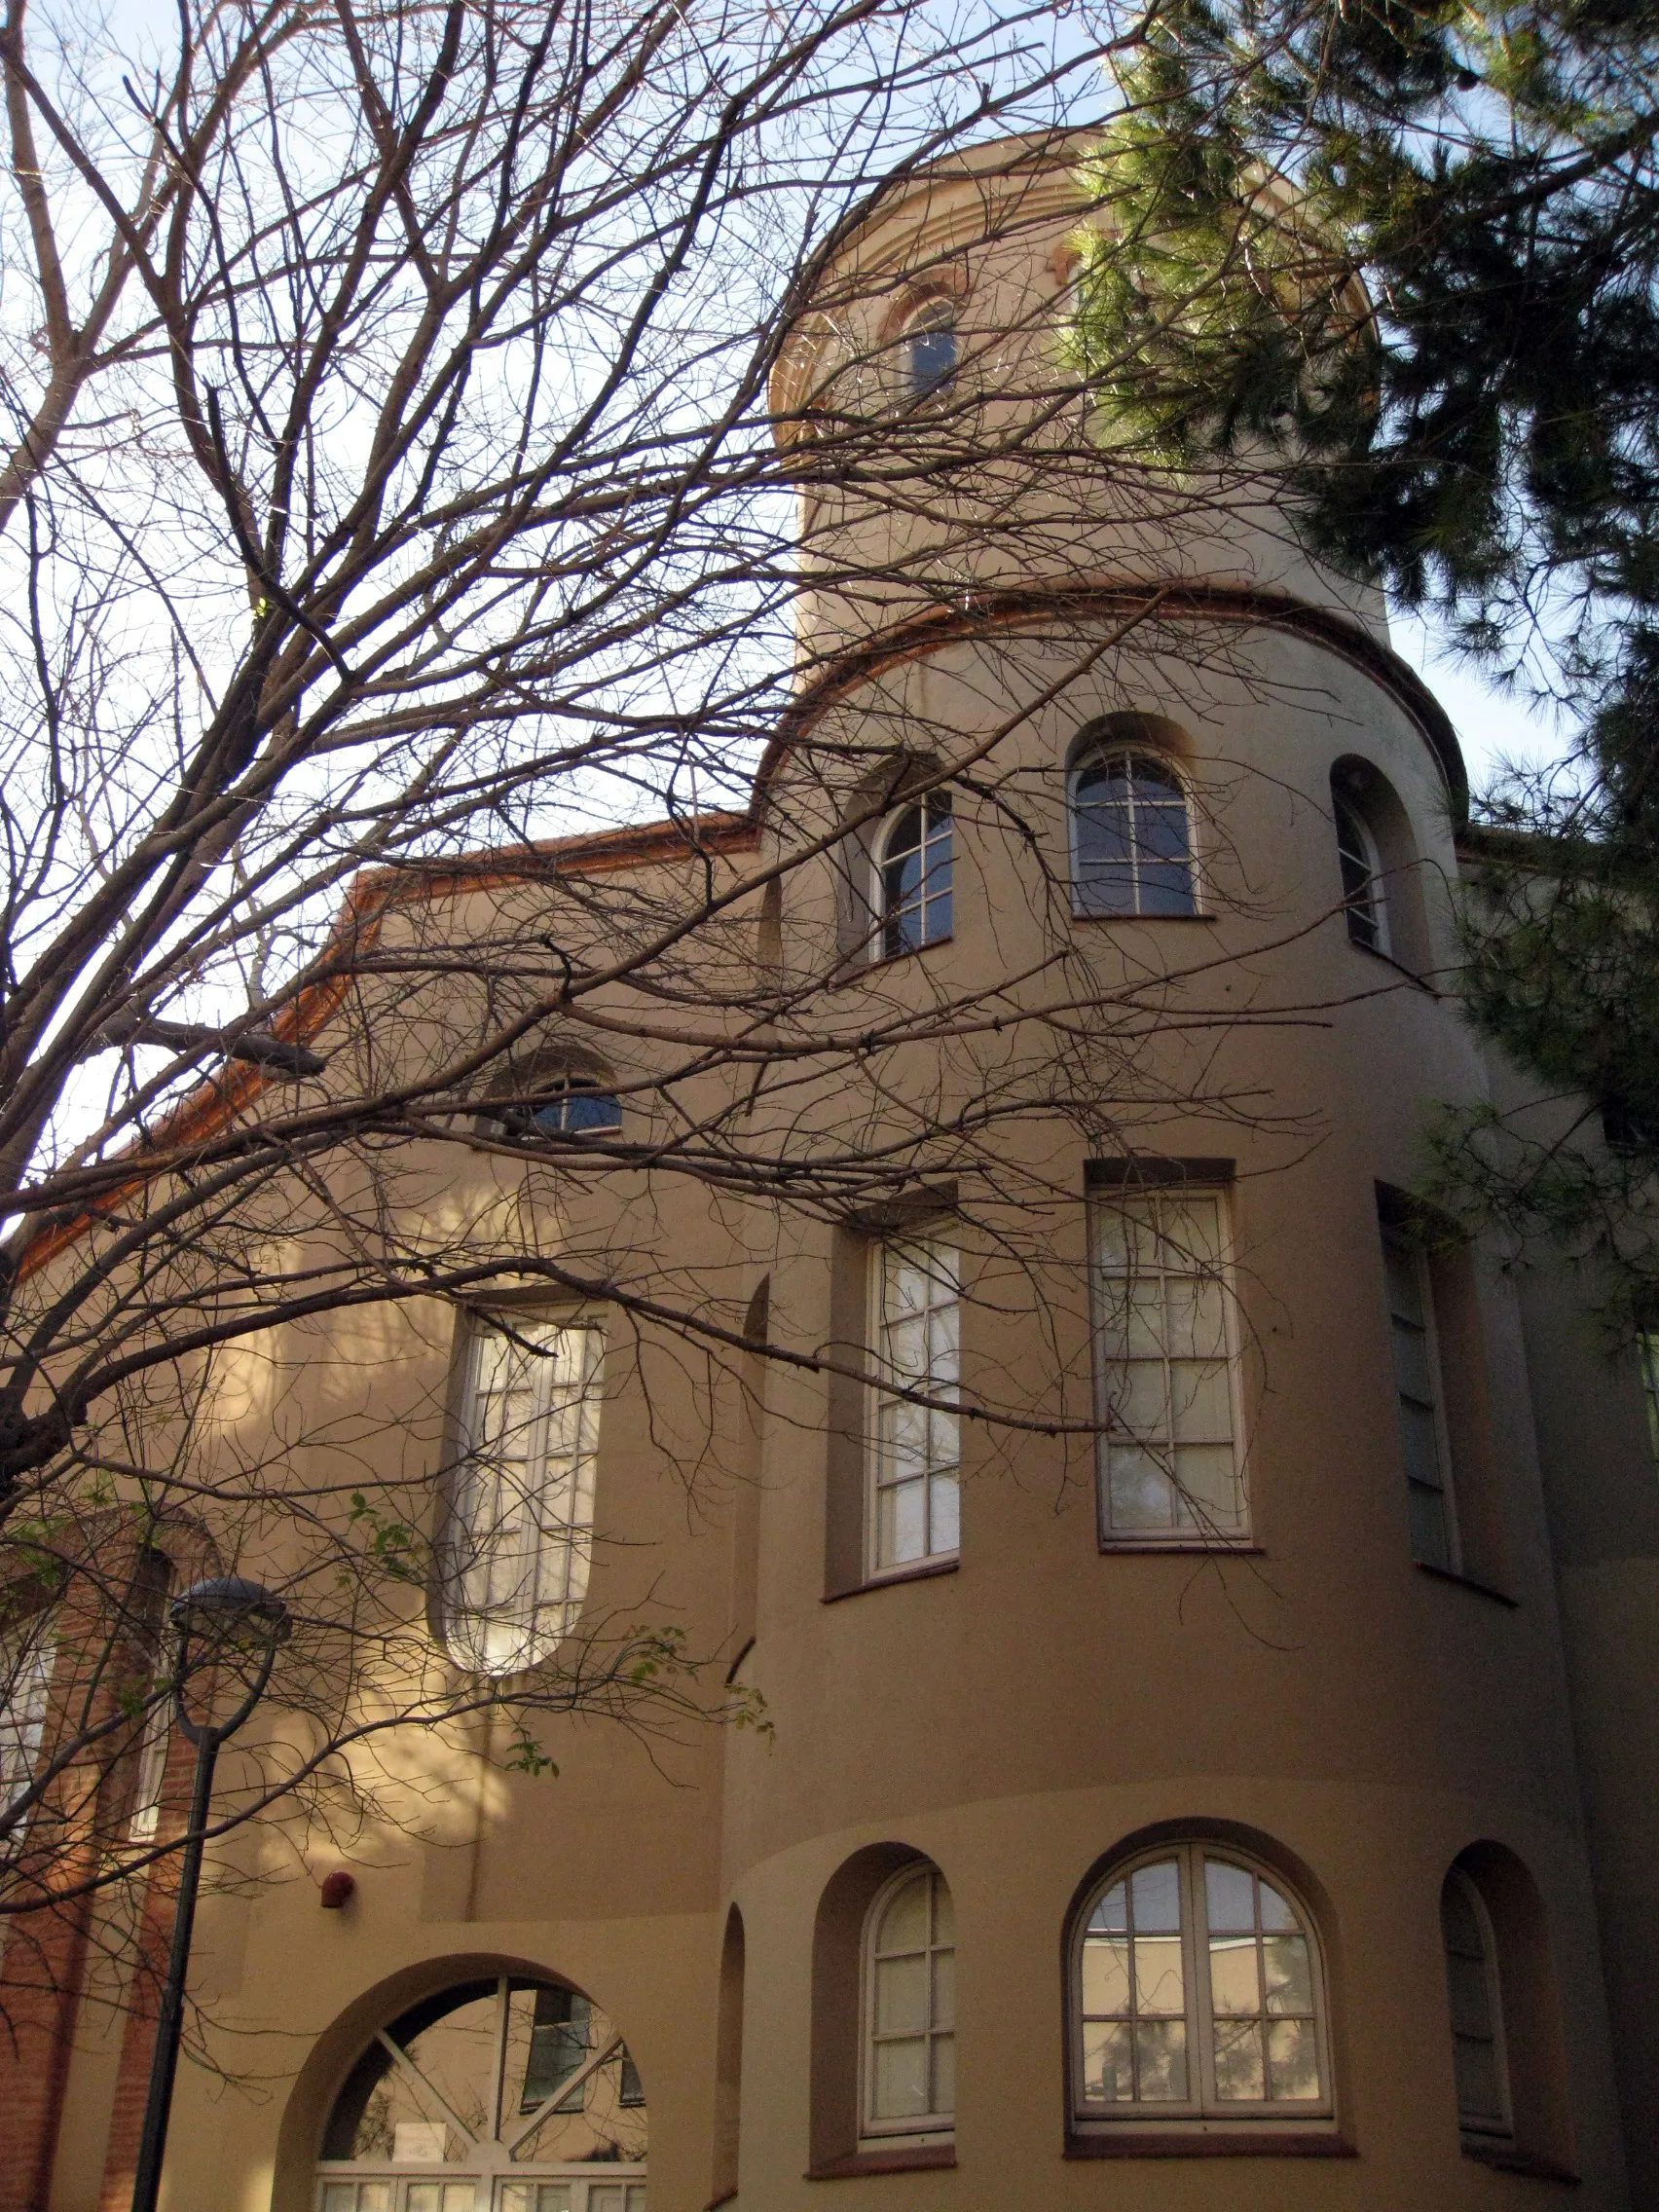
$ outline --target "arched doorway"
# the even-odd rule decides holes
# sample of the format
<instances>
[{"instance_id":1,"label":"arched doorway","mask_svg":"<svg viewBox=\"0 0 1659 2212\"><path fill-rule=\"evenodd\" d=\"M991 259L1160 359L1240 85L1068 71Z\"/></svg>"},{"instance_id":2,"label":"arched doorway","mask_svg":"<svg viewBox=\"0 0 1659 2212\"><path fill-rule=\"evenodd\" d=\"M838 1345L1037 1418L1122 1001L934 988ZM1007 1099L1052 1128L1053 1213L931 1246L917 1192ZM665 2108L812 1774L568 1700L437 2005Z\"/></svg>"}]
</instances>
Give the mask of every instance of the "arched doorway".
<instances>
[{"instance_id":1,"label":"arched doorway","mask_svg":"<svg viewBox=\"0 0 1659 2212\"><path fill-rule=\"evenodd\" d=\"M646 2112L640 2079L612 2023L580 1991L552 1980L505 1973L455 1983L420 2000L374 2033L333 2100L316 2170L314 2212L645 2212Z\"/></svg>"}]
</instances>

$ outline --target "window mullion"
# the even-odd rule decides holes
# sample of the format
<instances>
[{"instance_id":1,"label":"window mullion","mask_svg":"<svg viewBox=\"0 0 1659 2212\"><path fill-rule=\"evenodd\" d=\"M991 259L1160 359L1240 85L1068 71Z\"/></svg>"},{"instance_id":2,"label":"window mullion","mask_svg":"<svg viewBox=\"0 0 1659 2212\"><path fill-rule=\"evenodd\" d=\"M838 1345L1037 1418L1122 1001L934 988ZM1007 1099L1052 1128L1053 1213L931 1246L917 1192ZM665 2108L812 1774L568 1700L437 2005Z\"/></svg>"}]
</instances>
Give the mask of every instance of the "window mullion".
<instances>
[{"instance_id":1,"label":"window mullion","mask_svg":"<svg viewBox=\"0 0 1659 2212\"><path fill-rule=\"evenodd\" d=\"M1182 1849L1183 1885L1189 1908L1185 1916L1191 1949L1191 1970L1189 1977L1189 2036L1195 2059L1196 2106L1206 2117L1216 2113L1219 2103L1215 2086L1213 2040L1213 2006L1209 1969L1208 1925L1200 1850L1190 1845Z\"/></svg>"}]
</instances>

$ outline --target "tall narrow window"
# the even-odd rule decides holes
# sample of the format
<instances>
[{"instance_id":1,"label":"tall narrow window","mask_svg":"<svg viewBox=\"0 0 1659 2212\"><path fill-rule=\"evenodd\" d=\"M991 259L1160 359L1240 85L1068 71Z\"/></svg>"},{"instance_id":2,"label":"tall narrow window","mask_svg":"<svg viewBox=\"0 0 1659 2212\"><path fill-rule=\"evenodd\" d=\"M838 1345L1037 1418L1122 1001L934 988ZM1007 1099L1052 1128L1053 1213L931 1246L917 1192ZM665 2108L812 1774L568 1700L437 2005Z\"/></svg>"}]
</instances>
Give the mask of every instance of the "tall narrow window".
<instances>
[{"instance_id":1,"label":"tall narrow window","mask_svg":"<svg viewBox=\"0 0 1659 2212\"><path fill-rule=\"evenodd\" d=\"M871 1474L870 1567L876 1573L957 1551L959 1540L959 1419L953 1409L959 1377L960 1292L956 1254L936 1237L883 1243L879 1250L875 1340L877 1377Z\"/></svg>"},{"instance_id":2,"label":"tall narrow window","mask_svg":"<svg viewBox=\"0 0 1659 2212\"><path fill-rule=\"evenodd\" d=\"M32 1622L0 1638L0 1819L32 1782L46 1724L56 1641L40 1622Z\"/></svg>"},{"instance_id":3,"label":"tall narrow window","mask_svg":"<svg viewBox=\"0 0 1659 2212\"><path fill-rule=\"evenodd\" d=\"M1455 1867L1449 1872L1441 1895L1441 1921L1447 1970L1459 2129L1465 2137L1487 2143L1512 2139L1513 2133L1501 2030L1501 2016L1493 1934L1483 1899L1469 1877Z\"/></svg>"},{"instance_id":4,"label":"tall narrow window","mask_svg":"<svg viewBox=\"0 0 1659 2212\"><path fill-rule=\"evenodd\" d=\"M1368 826L1353 804L1339 793L1332 793L1347 935L1351 940L1367 949L1386 953L1389 949L1386 912L1376 845Z\"/></svg>"},{"instance_id":5,"label":"tall narrow window","mask_svg":"<svg viewBox=\"0 0 1659 2212\"><path fill-rule=\"evenodd\" d=\"M1425 1257L1396 1225L1384 1222L1382 1233L1390 1323L1392 1360L1402 1455L1407 1481L1412 1557L1420 1564L1450 1569L1456 1566L1456 1548L1430 1281Z\"/></svg>"},{"instance_id":6,"label":"tall narrow window","mask_svg":"<svg viewBox=\"0 0 1659 2212\"><path fill-rule=\"evenodd\" d=\"M459 1663L489 1675L509 1673L546 1658L573 1628L586 1591L590 1565L599 1409L598 1376L603 1341L599 1327L528 1318L479 1324L468 1350L465 1445L445 1544L445 1639Z\"/></svg>"},{"instance_id":7,"label":"tall narrow window","mask_svg":"<svg viewBox=\"0 0 1659 2212\"><path fill-rule=\"evenodd\" d=\"M1306 2119L1331 2113L1319 1966L1309 1924L1277 1881L1240 1859L1185 1843L1113 1871L1085 1904L1071 1960L1074 2121Z\"/></svg>"},{"instance_id":8,"label":"tall narrow window","mask_svg":"<svg viewBox=\"0 0 1659 2212\"><path fill-rule=\"evenodd\" d=\"M869 1915L865 1974L866 2046L864 2133L877 2137L940 2132L952 2126L955 2101L954 1923L950 1890L937 1867L908 1868L877 1896Z\"/></svg>"},{"instance_id":9,"label":"tall narrow window","mask_svg":"<svg viewBox=\"0 0 1659 2212\"><path fill-rule=\"evenodd\" d=\"M1088 751L1075 763L1070 776L1074 910L1081 915L1190 916L1198 911L1197 883L1188 794L1172 767L1154 755Z\"/></svg>"},{"instance_id":10,"label":"tall narrow window","mask_svg":"<svg viewBox=\"0 0 1659 2212\"><path fill-rule=\"evenodd\" d=\"M1097 1366L1104 1431L1099 1444L1100 1525L1103 1541L1236 1540L1248 1532L1247 1503L1236 1446L1234 1326L1224 1249L1225 1213L1221 1193L1181 1189L1102 1192L1095 1204Z\"/></svg>"},{"instance_id":11,"label":"tall narrow window","mask_svg":"<svg viewBox=\"0 0 1659 2212\"><path fill-rule=\"evenodd\" d=\"M892 822L882 842L879 869L879 956L893 959L951 936L952 924L953 821L949 794L934 793L925 801L906 808Z\"/></svg>"},{"instance_id":12,"label":"tall narrow window","mask_svg":"<svg viewBox=\"0 0 1659 2212\"><path fill-rule=\"evenodd\" d=\"M1659 1466L1659 1331L1650 1328L1640 1331L1637 1341L1649 1441L1655 1463Z\"/></svg>"}]
</instances>

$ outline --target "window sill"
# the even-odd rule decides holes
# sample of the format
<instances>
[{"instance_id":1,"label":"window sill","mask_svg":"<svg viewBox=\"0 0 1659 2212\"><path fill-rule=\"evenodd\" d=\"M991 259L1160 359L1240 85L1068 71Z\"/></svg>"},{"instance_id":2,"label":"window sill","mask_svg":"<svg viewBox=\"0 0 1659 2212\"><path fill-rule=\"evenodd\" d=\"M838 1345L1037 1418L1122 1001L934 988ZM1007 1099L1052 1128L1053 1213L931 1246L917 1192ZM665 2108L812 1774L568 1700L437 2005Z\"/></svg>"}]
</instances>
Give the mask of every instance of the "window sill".
<instances>
[{"instance_id":1,"label":"window sill","mask_svg":"<svg viewBox=\"0 0 1659 2212\"><path fill-rule=\"evenodd\" d=\"M955 2141L951 2140L922 2145L896 2146L891 2149L866 2149L809 2168L803 2178L809 2181L832 2180L869 2174L888 2174L913 2170L956 2168Z\"/></svg>"},{"instance_id":2,"label":"window sill","mask_svg":"<svg viewBox=\"0 0 1659 2212\"><path fill-rule=\"evenodd\" d=\"M960 1562L959 1555L953 1554L924 1561L880 1574L843 1590L827 1593L820 1602L830 1604L882 1590L892 1586L954 1573L959 1570Z\"/></svg>"},{"instance_id":3,"label":"window sill","mask_svg":"<svg viewBox=\"0 0 1659 2212\"><path fill-rule=\"evenodd\" d=\"M1476 2142L1464 2140L1461 2146L1463 2156L1500 2171L1556 2182L1569 2186L1580 2186L1581 2178L1577 2173L1551 2160L1519 2151L1513 2144Z\"/></svg>"},{"instance_id":4,"label":"window sill","mask_svg":"<svg viewBox=\"0 0 1659 2212\"><path fill-rule=\"evenodd\" d=\"M1247 1538L1234 1539L1198 1536L1188 1538L1172 1537L1144 1540L1116 1536L1099 1538L1098 1549L1102 1555L1124 1556L1140 1554L1153 1556L1179 1555L1224 1555L1266 1556L1265 1546Z\"/></svg>"},{"instance_id":5,"label":"window sill","mask_svg":"<svg viewBox=\"0 0 1659 2212\"><path fill-rule=\"evenodd\" d=\"M1074 923L1093 925L1127 925L1140 926L1172 924L1179 927L1187 927L1196 924L1213 926L1220 920L1219 914L1213 910L1185 914L1163 914L1124 911L1098 913L1074 910L1070 916Z\"/></svg>"},{"instance_id":6,"label":"window sill","mask_svg":"<svg viewBox=\"0 0 1659 2212\"><path fill-rule=\"evenodd\" d=\"M1347 940L1354 950L1388 967L1405 981L1437 1001L1443 994L1420 974L1390 953L1379 947L1369 946L1349 935Z\"/></svg>"},{"instance_id":7,"label":"window sill","mask_svg":"<svg viewBox=\"0 0 1659 2212\"><path fill-rule=\"evenodd\" d=\"M1451 1583L1468 1590L1508 1609L1518 1609L1520 1601L1495 1587L1459 1570L1440 1567L1426 1561L1414 1561L1414 1565L1418 1571L1433 1579Z\"/></svg>"},{"instance_id":8,"label":"window sill","mask_svg":"<svg viewBox=\"0 0 1659 2212\"><path fill-rule=\"evenodd\" d=\"M900 966L953 942L953 932L903 952L875 959L862 960L847 967L846 972L832 980L830 987L836 990L850 987L880 972Z\"/></svg>"},{"instance_id":9,"label":"window sill","mask_svg":"<svg viewBox=\"0 0 1659 2212\"><path fill-rule=\"evenodd\" d=\"M1124 2157L1280 2157L1354 2158L1358 2155L1351 2142L1337 2132L1312 2129L1248 2132L1182 2130L1178 2128L1126 2127L1094 2133L1067 2135L1063 2157L1081 2160Z\"/></svg>"}]
</instances>

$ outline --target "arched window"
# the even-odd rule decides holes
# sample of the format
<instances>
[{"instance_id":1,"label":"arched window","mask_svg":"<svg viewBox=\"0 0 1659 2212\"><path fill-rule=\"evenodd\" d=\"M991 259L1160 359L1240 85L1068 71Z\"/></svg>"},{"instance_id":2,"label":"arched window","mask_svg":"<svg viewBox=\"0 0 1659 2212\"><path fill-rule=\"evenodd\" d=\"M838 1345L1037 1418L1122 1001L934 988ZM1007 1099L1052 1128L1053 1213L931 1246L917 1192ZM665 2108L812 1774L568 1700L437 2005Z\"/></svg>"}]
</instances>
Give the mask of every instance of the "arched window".
<instances>
[{"instance_id":1,"label":"arched window","mask_svg":"<svg viewBox=\"0 0 1659 2212\"><path fill-rule=\"evenodd\" d=\"M1459 2131L1479 2143L1502 2143L1514 2139L1493 1935L1486 1904L1473 1881L1457 1866L1448 1873L1441 1895L1441 1924L1447 1970Z\"/></svg>"},{"instance_id":2,"label":"arched window","mask_svg":"<svg viewBox=\"0 0 1659 2212\"><path fill-rule=\"evenodd\" d=\"M1382 878L1382 871L1375 839L1361 812L1341 793L1333 793L1333 806L1347 933L1352 941L1370 950L1386 954L1389 950L1386 908Z\"/></svg>"},{"instance_id":3,"label":"arched window","mask_svg":"<svg viewBox=\"0 0 1659 2212\"><path fill-rule=\"evenodd\" d=\"M906 1867L877 1894L866 1920L864 1976L865 2050L862 2133L874 2139L940 2133L953 2127L955 2095L954 1921L950 1890L940 1870L926 1863Z\"/></svg>"},{"instance_id":4,"label":"arched window","mask_svg":"<svg viewBox=\"0 0 1659 2212\"><path fill-rule=\"evenodd\" d=\"M891 824L881 841L878 865L879 907L878 957L894 958L948 937L952 929L953 821L949 794L934 793L923 801L904 808Z\"/></svg>"},{"instance_id":5,"label":"arched window","mask_svg":"<svg viewBox=\"0 0 1659 2212\"><path fill-rule=\"evenodd\" d=\"M503 1974L451 1986L409 2008L372 2039L338 2092L324 2132L314 2212L645 2212L647 2117L637 2074L612 2024L582 1993L560 1983Z\"/></svg>"},{"instance_id":6,"label":"arched window","mask_svg":"<svg viewBox=\"0 0 1659 2212\"><path fill-rule=\"evenodd\" d=\"M1310 1924L1278 1880L1230 1851L1195 1843L1161 1847L1112 1870L1088 1898L1079 1915L1071 1962L1073 2116L1075 2124L1226 2120L1297 2121L1328 2117L1332 2109L1319 1958Z\"/></svg>"},{"instance_id":7,"label":"arched window","mask_svg":"<svg viewBox=\"0 0 1659 2212\"><path fill-rule=\"evenodd\" d=\"M948 302L936 301L921 310L905 326L903 339L907 390L911 400L922 400L946 391L954 382L958 360L958 335L955 310Z\"/></svg>"},{"instance_id":8,"label":"arched window","mask_svg":"<svg viewBox=\"0 0 1659 2212\"><path fill-rule=\"evenodd\" d=\"M1081 915L1193 915L1198 910L1189 797L1179 776L1164 758L1149 754L1089 748L1075 762L1070 773L1074 911Z\"/></svg>"},{"instance_id":9,"label":"arched window","mask_svg":"<svg viewBox=\"0 0 1659 2212\"><path fill-rule=\"evenodd\" d=\"M490 1675L508 1674L545 1659L573 1628L586 1591L590 1567L603 1333L597 1325L527 1315L477 1320L468 1334L463 1409L463 1447L442 1548L444 1641L460 1665Z\"/></svg>"},{"instance_id":10,"label":"arched window","mask_svg":"<svg viewBox=\"0 0 1659 2212\"><path fill-rule=\"evenodd\" d=\"M562 1070L517 1079L513 1102L493 1110L490 1117L509 1132L524 1137L581 1137L615 1134L621 1129L622 1114L619 1097L599 1079L589 1074Z\"/></svg>"}]
</instances>

